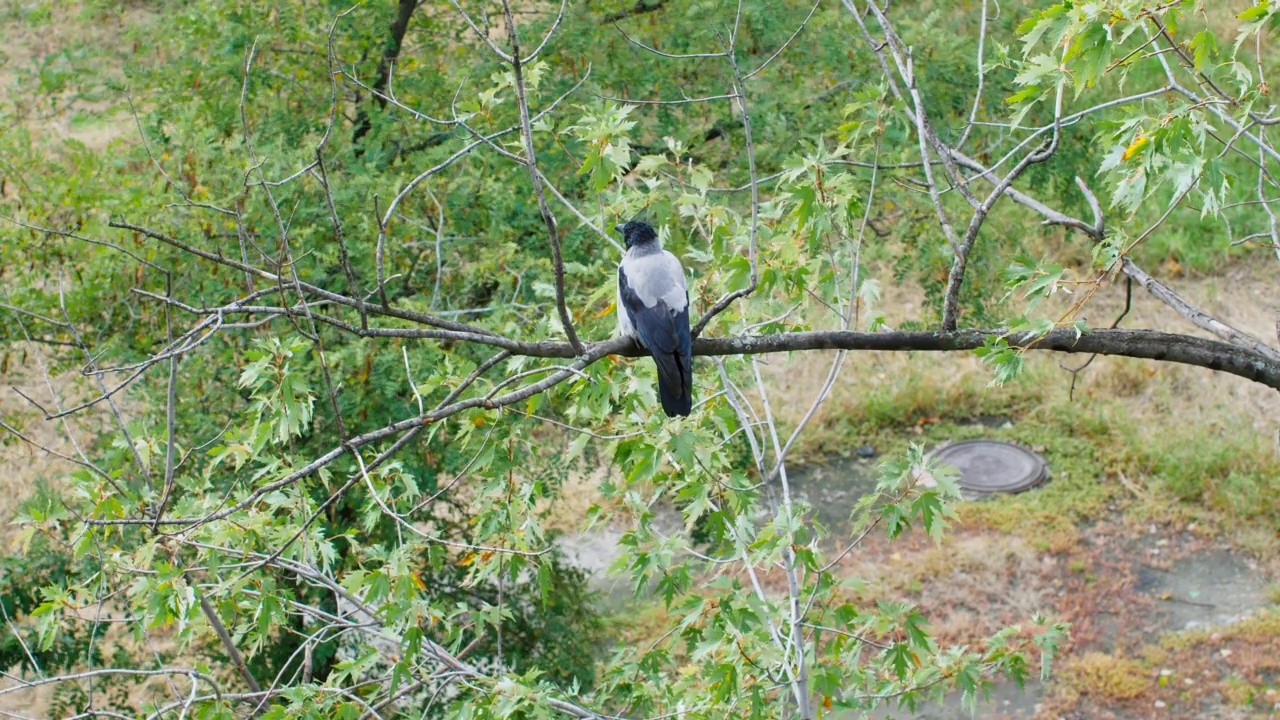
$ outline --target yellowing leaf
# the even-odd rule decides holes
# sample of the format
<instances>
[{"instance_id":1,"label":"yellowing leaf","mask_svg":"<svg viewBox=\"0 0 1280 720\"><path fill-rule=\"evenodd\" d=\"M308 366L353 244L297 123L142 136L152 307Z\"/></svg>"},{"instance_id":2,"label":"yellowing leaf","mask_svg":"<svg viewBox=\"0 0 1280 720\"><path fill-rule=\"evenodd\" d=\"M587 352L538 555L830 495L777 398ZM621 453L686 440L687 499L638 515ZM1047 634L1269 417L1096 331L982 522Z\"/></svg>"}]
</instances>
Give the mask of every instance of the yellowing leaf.
<instances>
[{"instance_id":1,"label":"yellowing leaf","mask_svg":"<svg viewBox=\"0 0 1280 720\"><path fill-rule=\"evenodd\" d=\"M1140 133L1136 139L1131 143L1122 155L1122 160L1127 161L1139 153L1150 141L1149 137L1144 133Z\"/></svg>"},{"instance_id":2,"label":"yellowing leaf","mask_svg":"<svg viewBox=\"0 0 1280 720\"><path fill-rule=\"evenodd\" d=\"M616 308L616 302L610 302L603 310L596 314L595 318L601 318L606 316L615 312Z\"/></svg>"}]
</instances>

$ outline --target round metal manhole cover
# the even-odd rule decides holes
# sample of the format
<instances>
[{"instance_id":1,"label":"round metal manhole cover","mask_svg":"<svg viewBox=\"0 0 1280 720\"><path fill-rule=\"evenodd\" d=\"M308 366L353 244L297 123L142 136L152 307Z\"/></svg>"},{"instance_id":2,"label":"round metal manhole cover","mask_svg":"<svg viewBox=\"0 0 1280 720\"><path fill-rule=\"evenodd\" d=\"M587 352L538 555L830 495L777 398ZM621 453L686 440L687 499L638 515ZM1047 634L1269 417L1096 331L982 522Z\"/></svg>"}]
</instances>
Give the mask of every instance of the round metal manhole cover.
<instances>
[{"instance_id":1,"label":"round metal manhole cover","mask_svg":"<svg viewBox=\"0 0 1280 720\"><path fill-rule=\"evenodd\" d=\"M1048 478L1048 469L1046 461L1036 453L1014 444L992 440L979 439L954 442L935 450L932 455L937 459L959 471L959 484L965 498L970 500L988 497L996 493L1017 493L1036 487Z\"/></svg>"}]
</instances>

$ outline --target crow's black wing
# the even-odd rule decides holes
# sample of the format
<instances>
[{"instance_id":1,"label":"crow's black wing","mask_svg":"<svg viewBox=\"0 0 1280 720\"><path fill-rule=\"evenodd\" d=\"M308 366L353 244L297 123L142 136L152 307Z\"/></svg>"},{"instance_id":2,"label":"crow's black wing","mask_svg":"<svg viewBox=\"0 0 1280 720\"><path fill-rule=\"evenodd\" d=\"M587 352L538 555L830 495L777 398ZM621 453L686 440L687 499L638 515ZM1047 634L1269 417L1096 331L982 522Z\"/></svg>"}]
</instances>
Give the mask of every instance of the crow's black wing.
<instances>
[{"instance_id":1,"label":"crow's black wing","mask_svg":"<svg viewBox=\"0 0 1280 720\"><path fill-rule=\"evenodd\" d=\"M673 315L677 340L677 347L670 357L677 365L680 375L680 385L672 387L660 381L659 386L660 394L664 410L668 416L689 416L692 406L691 330L688 314L687 298L685 307Z\"/></svg>"},{"instance_id":2,"label":"crow's black wing","mask_svg":"<svg viewBox=\"0 0 1280 720\"><path fill-rule=\"evenodd\" d=\"M667 416L688 415L691 410L692 375L691 370L691 338L687 303L678 311L671 308L661 299L653 307L646 307L644 303L629 285L624 271L620 266L618 277L620 299L641 343L650 353L657 365L660 397Z\"/></svg>"}]
</instances>

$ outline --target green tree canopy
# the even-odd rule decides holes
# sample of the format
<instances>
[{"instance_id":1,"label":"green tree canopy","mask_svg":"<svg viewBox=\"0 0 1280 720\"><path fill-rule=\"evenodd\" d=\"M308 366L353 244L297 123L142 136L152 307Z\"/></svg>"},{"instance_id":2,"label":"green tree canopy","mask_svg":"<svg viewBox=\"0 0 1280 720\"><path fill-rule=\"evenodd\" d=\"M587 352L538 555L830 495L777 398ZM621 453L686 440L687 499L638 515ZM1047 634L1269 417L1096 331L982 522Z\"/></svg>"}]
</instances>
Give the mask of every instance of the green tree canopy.
<instances>
[{"instance_id":1,"label":"green tree canopy","mask_svg":"<svg viewBox=\"0 0 1280 720\"><path fill-rule=\"evenodd\" d=\"M150 3L121 82L82 57L20 77L4 137L4 349L39 356L50 374L79 369L86 393L29 399L47 421L101 411L112 429L66 457L77 469L23 505L20 557L6 559L1 602L18 630L0 644L0 665L23 664L31 684L68 683L68 712L114 711L162 717L815 717L961 693L972 704L993 677L1047 673L1067 627L1035 617L967 647L940 647L913 605L865 602L833 569L871 533L942 535L958 494L953 474L917 449L884 463L878 488L855 507L853 533L830 533L790 489L786 460L835 384L852 382L845 361L856 350L977 351L1000 383L1017 377L1028 350L1117 355L1204 366L1280 389L1280 351L1197 308L1142 268L1176 240L1205 254L1280 253L1274 212L1266 49L1277 11L1264 0L1235 17L1210 3L1124 0L1039 5L1033 12L989 3L739 2L550 2ZM614 335L615 222L647 216L689 271L695 319L695 413L682 421L662 417L643 350ZM606 466L587 524L625 522L619 571L671 619L651 646L609 645L582 572L564 559L549 524L571 475ZM1213 337L1089 326L1082 313L1097 289L1120 278L1139 284ZM137 131L101 152L72 143L52 153L21 124L65 104L106 98ZM828 373L797 423L784 425L759 369L763 354L835 349ZM890 328L878 298L887 283L917 284L929 299L916 318ZM95 694L74 680L135 684L159 676L144 696ZM662 505L677 505L685 526L674 533L654 519ZM114 17L115 9L90 4L89 17Z\"/></svg>"}]
</instances>

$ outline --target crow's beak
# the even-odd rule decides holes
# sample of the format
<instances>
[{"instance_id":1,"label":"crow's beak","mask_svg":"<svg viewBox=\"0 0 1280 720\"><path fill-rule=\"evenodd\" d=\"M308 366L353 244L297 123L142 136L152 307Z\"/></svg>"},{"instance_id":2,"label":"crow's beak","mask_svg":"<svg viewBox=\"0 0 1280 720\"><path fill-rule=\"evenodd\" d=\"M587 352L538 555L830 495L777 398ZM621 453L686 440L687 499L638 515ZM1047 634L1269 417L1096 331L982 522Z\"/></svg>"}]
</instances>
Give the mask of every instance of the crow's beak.
<instances>
[{"instance_id":1,"label":"crow's beak","mask_svg":"<svg viewBox=\"0 0 1280 720\"><path fill-rule=\"evenodd\" d=\"M614 226L614 230L618 232L619 233L623 233L624 228L625 224L618 224Z\"/></svg>"}]
</instances>

